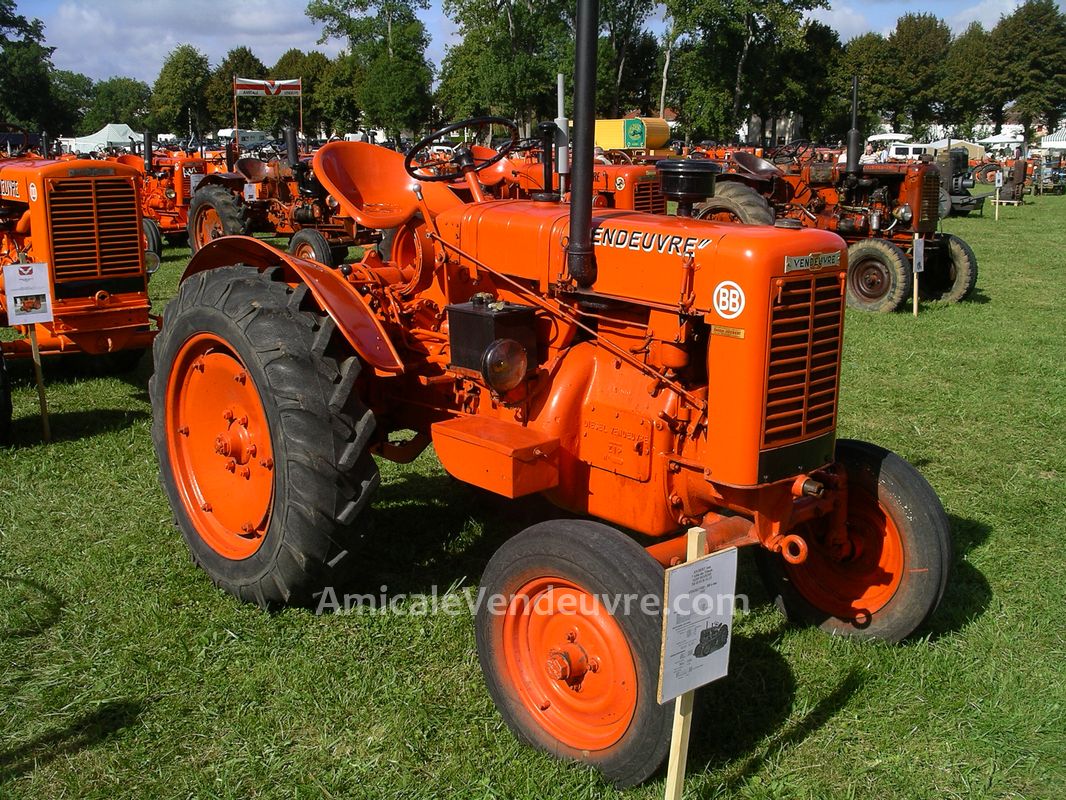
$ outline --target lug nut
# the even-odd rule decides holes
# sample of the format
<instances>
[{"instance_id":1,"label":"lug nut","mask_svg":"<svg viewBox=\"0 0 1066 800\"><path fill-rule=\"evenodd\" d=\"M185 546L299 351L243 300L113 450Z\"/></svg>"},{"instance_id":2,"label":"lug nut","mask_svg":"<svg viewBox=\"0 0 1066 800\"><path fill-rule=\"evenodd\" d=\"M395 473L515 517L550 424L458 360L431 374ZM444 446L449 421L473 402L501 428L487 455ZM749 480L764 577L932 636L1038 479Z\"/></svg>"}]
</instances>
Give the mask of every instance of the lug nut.
<instances>
[{"instance_id":1,"label":"lug nut","mask_svg":"<svg viewBox=\"0 0 1066 800\"><path fill-rule=\"evenodd\" d=\"M234 381L238 383L243 385L246 381L246 377L247 377L245 372L240 372L234 376Z\"/></svg>"},{"instance_id":2,"label":"lug nut","mask_svg":"<svg viewBox=\"0 0 1066 800\"><path fill-rule=\"evenodd\" d=\"M224 420L228 422L234 420L234 415L231 410L227 409L222 414Z\"/></svg>"},{"instance_id":3,"label":"lug nut","mask_svg":"<svg viewBox=\"0 0 1066 800\"><path fill-rule=\"evenodd\" d=\"M205 502L201 504L201 510L208 513L212 511L212 507L210 503Z\"/></svg>"},{"instance_id":4,"label":"lug nut","mask_svg":"<svg viewBox=\"0 0 1066 800\"><path fill-rule=\"evenodd\" d=\"M182 426L178 428L178 433L183 436L189 436L189 430L188 426Z\"/></svg>"},{"instance_id":5,"label":"lug nut","mask_svg":"<svg viewBox=\"0 0 1066 800\"><path fill-rule=\"evenodd\" d=\"M250 479L250 469L246 466L240 470L240 476L245 479Z\"/></svg>"},{"instance_id":6,"label":"lug nut","mask_svg":"<svg viewBox=\"0 0 1066 800\"><path fill-rule=\"evenodd\" d=\"M570 669L568 660L564 654L559 652L551 653L546 663L546 670L550 678L554 680L565 680L569 677Z\"/></svg>"},{"instance_id":7,"label":"lug nut","mask_svg":"<svg viewBox=\"0 0 1066 800\"><path fill-rule=\"evenodd\" d=\"M272 469L274 465L273 459L268 457L269 458L261 459L259 462L261 466L268 470Z\"/></svg>"},{"instance_id":8,"label":"lug nut","mask_svg":"<svg viewBox=\"0 0 1066 800\"><path fill-rule=\"evenodd\" d=\"M236 461L233 459L229 459L225 465L225 469L230 472L234 472L236 467Z\"/></svg>"}]
</instances>

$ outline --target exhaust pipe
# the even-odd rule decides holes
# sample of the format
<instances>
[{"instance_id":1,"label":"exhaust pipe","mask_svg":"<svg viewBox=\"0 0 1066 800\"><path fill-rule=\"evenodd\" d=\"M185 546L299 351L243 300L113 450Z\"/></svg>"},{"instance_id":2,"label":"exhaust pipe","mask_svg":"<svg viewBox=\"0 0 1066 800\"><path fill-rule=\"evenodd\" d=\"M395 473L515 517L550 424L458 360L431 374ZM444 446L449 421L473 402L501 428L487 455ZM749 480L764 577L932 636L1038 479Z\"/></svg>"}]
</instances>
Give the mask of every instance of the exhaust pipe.
<instances>
[{"instance_id":1,"label":"exhaust pipe","mask_svg":"<svg viewBox=\"0 0 1066 800\"><path fill-rule=\"evenodd\" d=\"M289 167L293 169L300 163L298 147L297 136L295 128L291 126L286 126L283 130L284 138L286 149L286 157Z\"/></svg>"},{"instance_id":2,"label":"exhaust pipe","mask_svg":"<svg viewBox=\"0 0 1066 800\"><path fill-rule=\"evenodd\" d=\"M852 83L851 128L848 133L846 164L846 174L850 176L858 175L861 170L860 160L861 140L861 135L858 129L858 76L853 76Z\"/></svg>"},{"instance_id":3,"label":"exhaust pipe","mask_svg":"<svg viewBox=\"0 0 1066 800\"><path fill-rule=\"evenodd\" d=\"M154 144L152 134L146 130L143 134L143 154L144 166L146 174L151 174L153 170L153 158Z\"/></svg>"},{"instance_id":4,"label":"exhaust pipe","mask_svg":"<svg viewBox=\"0 0 1066 800\"><path fill-rule=\"evenodd\" d=\"M573 156L569 239L567 261L569 274L581 288L589 288L596 281L596 268L591 239L592 193L595 108L595 91L599 14L599 0L578 0L576 27L574 124Z\"/></svg>"},{"instance_id":5,"label":"exhaust pipe","mask_svg":"<svg viewBox=\"0 0 1066 800\"><path fill-rule=\"evenodd\" d=\"M41 131L41 145L42 155L45 160L51 158L51 154L48 139L47 131Z\"/></svg>"}]
</instances>

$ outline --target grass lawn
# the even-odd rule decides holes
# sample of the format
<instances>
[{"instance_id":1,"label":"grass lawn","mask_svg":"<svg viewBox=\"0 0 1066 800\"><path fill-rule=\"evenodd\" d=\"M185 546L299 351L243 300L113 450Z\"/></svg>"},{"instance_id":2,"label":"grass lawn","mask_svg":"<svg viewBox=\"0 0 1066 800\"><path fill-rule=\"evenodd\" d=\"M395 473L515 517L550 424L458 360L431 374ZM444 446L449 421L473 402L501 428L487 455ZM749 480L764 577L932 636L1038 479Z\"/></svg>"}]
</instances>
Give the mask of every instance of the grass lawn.
<instances>
[{"instance_id":1,"label":"grass lawn","mask_svg":"<svg viewBox=\"0 0 1066 800\"><path fill-rule=\"evenodd\" d=\"M480 680L470 616L322 615L295 608L271 616L219 592L190 562L158 483L145 386L152 366L147 357L134 374L115 378L81 376L54 362L46 364L55 444L41 446L31 372L15 369L15 447L0 451L0 798L409 798L413 797L572 798L621 796L589 770L557 762L519 744L504 726ZM957 556L946 596L924 637L895 647L855 643L788 626L766 600L748 553L742 553L739 590L752 595L752 612L739 620L729 677L701 691L690 762L689 797L796 798L1055 798L1066 794L1066 563L1062 535L1066 509L1066 225L1066 197L1043 197L993 218L950 220L945 227L970 241L981 264L976 298L956 306L924 305L921 315L848 315L840 433L885 445L917 464L940 494L951 518ZM446 476L431 452L405 468L383 463L383 487L369 516L360 577L348 591L425 592L475 586L487 558L505 538L549 511L540 501L492 501ZM174 293L186 256L173 248L151 287L159 306ZM662 797L661 777L623 796Z\"/></svg>"}]
</instances>

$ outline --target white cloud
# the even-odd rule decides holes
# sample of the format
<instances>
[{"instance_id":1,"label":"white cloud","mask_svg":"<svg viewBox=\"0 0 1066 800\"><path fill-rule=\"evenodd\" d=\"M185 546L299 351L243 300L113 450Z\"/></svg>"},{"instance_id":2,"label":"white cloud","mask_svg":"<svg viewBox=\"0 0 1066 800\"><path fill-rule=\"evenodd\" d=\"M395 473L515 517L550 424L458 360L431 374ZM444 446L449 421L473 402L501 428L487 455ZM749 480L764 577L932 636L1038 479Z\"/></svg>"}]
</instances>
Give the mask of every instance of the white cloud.
<instances>
[{"instance_id":1,"label":"white cloud","mask_svg":"<svg viewBox=\"0 0 1066 800\"><path fill-rule=\"evenodd\" d=\"M1012 14L1019 4L1016 0L981 0L981 2L965 8L953 15L947 20L954 33L960 33L974 21L980 22L986 30L995 26L1001 16Z\"/></svg>"},{"instance_id":2,"label":"white cloud","mask_svg":"<svg viewBox=\"0 0 1066 800\"><path fill-rule=\"evenodd\" d=\"M842 42L846 42L855 37L873 30L873 26L865 15L846 3L834 3L830 9L817 9L807 14L808 18L816 20L831 27L838 32Z\"/></svg>"}]
</instances>

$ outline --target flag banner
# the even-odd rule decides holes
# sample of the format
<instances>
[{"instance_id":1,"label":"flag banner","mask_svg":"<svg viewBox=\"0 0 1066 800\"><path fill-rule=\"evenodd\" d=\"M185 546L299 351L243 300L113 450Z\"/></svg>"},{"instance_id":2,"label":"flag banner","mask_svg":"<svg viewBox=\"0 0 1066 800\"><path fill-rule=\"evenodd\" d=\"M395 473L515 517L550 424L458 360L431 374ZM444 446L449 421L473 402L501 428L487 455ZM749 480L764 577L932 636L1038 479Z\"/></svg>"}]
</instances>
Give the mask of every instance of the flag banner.
<instances>
[{"instance_id":1,"label":"flag banner","mask_svg":"<svg viewBox=\"0 0 1066 800\"><path fill-rule=\"evenodd\" d=\"M302 79L270 80L238 78L234 79L233 87L235 96L277 97L282 96L302 96Z\"/></svg>"}]
</instances>

